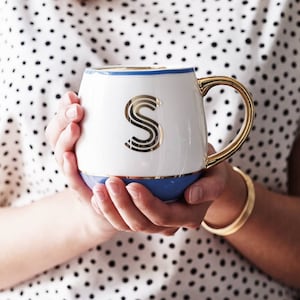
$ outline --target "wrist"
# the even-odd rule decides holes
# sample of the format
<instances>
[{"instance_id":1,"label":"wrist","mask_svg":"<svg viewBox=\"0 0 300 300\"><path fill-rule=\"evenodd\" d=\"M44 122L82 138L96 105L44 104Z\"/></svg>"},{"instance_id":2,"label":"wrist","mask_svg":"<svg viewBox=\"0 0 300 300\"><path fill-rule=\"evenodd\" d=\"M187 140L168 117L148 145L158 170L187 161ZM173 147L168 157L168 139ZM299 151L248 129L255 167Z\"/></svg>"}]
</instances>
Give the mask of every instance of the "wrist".
<instances>
[{"instance_id":1,"label":"wrist","mask_svg":"<svg viewBox=\"0 0 300 300\"><path fill-rule=\"evenodd\" d=\"M246 202L247 196L247 187L243 178L238 172L234 171L231 165L227 164L227 181L226 188L219 198L215 200L209 208L205 217L205 222L211 225L215 228L222 228L227 226L236 220L240 214L244 207Z\"/></svg>"},{"instance_id":2,"label":"wrist","mask_svg":"<svg viewBox=\"0 0 300 300\"><path fill-rule=\"evenodd\" d=\"M79 229L79 234L81 235L82 241L86 243L91 247L104 242L112 238L118 231L101 215L96 213L92 206L90 202L84 199L81 199L75 191L71 190L69 192L75 209L78 220L80 220Z\"/></svg>"}]
</instances>

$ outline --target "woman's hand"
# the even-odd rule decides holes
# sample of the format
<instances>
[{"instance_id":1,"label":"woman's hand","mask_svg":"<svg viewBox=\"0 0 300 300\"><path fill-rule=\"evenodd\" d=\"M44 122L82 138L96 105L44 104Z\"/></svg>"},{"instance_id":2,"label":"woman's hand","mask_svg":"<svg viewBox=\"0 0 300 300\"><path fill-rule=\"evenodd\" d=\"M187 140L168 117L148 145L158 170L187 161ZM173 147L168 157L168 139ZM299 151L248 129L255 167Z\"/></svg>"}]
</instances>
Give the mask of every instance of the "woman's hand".
<instances>
[{"instance_id":1,"label":"woman's hand","mask_svg":"<svg viewBox=\"0 0 300 300\"><path fill-rule=\"evenodd\" d=\"M91 200L93 193L89 187L84 182L78 172L76 156L74 152L75 145L80 136L80 123L84 116L84 112L83 108L80 104L80 100L74 92L67 92L59 104L57 113L50 122L46 130L46 136L54 152L55 158L60 168L66 177L69 183L71 189L67 191L73 199L75 205L78 198L82 209L82 216L84 216L84 211L87 211L87 220L82 221L82 223L88 223L89 232L93 232L93 238L97 240L96 236L99 235L99 243L109 238L117 232L104 218L95 214L95 209L92 209ZM87 210L83 208L87 206Z\"/></svg>"},{"instance_id":2,"label":"woman's hand","mask_svg":"<svg viewBox=\"0 0 300 300\"><path fill-rule=\"evenodd\" d=\"M90 201L95 211L117 230L122 231L131 231L153 233L161 233L167 235L174 234L180 227L193 228L199 227L209 207L215 199L219 199L221 195L226 194L224 191L227 186L229 170L230 166L225 163L219 165L205 171L204 176L185 191L185 202L165 203L151 194L151 192L141 185L136 183L132 183L126 186L123 181L117 178L110 178L105 185L101 184L96 185L93 192L85 185L78 172L76 158L74 151L75 144L80 136L80 127L79 122L84 118L84 111L80 104L79 98L72 92L67 92L59 105L58 111L47 127L46 134L50 144L54 150L55 157L62 171L68 179L70 187L79 193L80 197L88 201Z\"/></svg>"},{"instance_id":3,"label":"woman's hand","mask_svg":"<svg viewBox=\"0 0 300 300\"><path fill-rule=\"evenodd\" d=\"M150 191L140 184L136 183L132 183L125 185L123 181L116 177L112 177L107 180L105 184L97 184L94 188L94 196L92 199L93 206L98 214L105 217L108 222L115 228L120 231L127 231L153 233L161 233L167 235L173 234L181 227L194 229L199 227L207 211L213 200L219 198L224 192L227 179L227 169L225 165L221 165L206 171L204 177L188 188L185 192L185 197L186 201L170 203L165 203L159 199L152 195Z\"/></svg>"},{"instance_id":4,"label":"woman's hand","mask_svg":"<svg viewBox=\"0 0 300 300\"><path fill-rule=\"evenodd\" d=\"M85 184L78 173L76 157L74 151L75 145L80 135L80 129L79 122L84 118L84 111L80 104L80 101L76 94L72 92L67 92L60 103L58 108L58 112L50 122L46 130L46 136L51 146L54 151L56 160L62 171L67 178L70 187L79 193L80 197L89 201L92 196L92 192Z\"/></svg>"}]
</instances>

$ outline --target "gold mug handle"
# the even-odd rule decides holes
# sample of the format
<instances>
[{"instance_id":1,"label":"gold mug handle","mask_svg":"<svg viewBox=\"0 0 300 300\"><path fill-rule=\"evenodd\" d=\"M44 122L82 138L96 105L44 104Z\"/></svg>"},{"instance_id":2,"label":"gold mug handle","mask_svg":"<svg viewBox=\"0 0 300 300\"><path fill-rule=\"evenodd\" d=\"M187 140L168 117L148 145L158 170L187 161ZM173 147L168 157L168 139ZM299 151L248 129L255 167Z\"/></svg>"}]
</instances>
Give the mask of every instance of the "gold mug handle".
<instances>
[{"instance_id":1,"label":"gold mug handle","mask_svg":"<svg viewBox=\"0 0 300 300\"><path fill-rule=\"evenodd\" d=\"M243 102L245 109L245 117L241 128L239 132L235 138L224 148L218 152L212 154L207 157L207 163L206 168L211 167L228 158L234 154L241 146L245 141L249 134L253 123L254 117L254 106L251 94L241 83L234 79L229 77L221 76L211 76L197 79L200 90L201 95L204 97L211 88L220 85L225 85L233 87L242 97Z\"/></svg>"}]
</instances>

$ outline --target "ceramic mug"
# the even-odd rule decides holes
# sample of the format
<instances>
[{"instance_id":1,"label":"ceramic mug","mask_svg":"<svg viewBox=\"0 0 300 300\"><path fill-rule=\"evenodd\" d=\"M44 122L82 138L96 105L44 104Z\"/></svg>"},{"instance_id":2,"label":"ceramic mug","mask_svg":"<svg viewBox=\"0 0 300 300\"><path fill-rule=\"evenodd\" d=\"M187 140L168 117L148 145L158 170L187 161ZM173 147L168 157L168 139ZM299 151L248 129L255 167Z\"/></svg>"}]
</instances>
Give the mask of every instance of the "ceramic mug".
<instances>
[{"instance_id":1,"label":"ceramic mug","mask_svg":"<svg viewBox=\"0 0 300 300\"><path fill-rule=\"evenodd\" d=\"M85 114L82 124L82 134L76 145L76 152L79 172L87 185L91 188L98 182L104 183L109 176L116 176L122 178L126 184L133 181L141 183L150 189L154 195L165 201L173 201L181 198L185 189L191 184L200 178L202 171L230 157L243 144L251 129L254 114L252 96L243 85L232 78L220 76L197 79L193 67L162 67L158 66L148 67L112 66L100 68L89 68L85 70L80 86L79 95ZM245 118L240 130L234 139L223 150L208 156L207 128L203 103L203 98L210 89L218 85L224 85L231 86L239 92L242 98L245 109Z\"/></svg>"}]
</instances>

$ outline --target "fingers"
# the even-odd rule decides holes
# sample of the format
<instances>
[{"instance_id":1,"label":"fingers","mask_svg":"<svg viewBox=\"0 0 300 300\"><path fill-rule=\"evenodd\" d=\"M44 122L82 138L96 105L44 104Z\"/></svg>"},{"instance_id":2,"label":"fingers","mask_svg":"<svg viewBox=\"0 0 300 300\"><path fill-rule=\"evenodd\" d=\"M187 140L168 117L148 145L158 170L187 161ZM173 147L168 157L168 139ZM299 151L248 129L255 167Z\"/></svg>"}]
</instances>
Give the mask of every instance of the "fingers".
<instances>
[{"instance_id":1,"label":"fingers","mask_svg":"<svg viewBox=\"0 0 300 300\"><path fill-rule=\"evenodd\" d=\"M157 233L159 232L165 235L171 235L175 233L178 228L173 228L162 226L158 226L152 223L150 219L140 210L137 208L130 195L127 188L122 180L118 178L109 178L105 184L100 184L94 187L94 196L92 200L92 205L96 208L96 212L101 214L111 223L113 227L120 231L131 231L138 232ZM147 200L147 195L143 195L143 199Z\"/></svg>"},{"instance_id":2,"label":"fingers","mask_svg":"<svg viewBox=\"0 0 300 300\"><path fill-rule=\"evenodd\" d=\"M184 202L165 203L155 197L144 187L138 184L132 184L126 189L130 188L132 198L137 208L143 212L151 222L157 226L164 227L170 227L177 228L181 227L192 228L198 228L201 223L204 216L211 202L202 203L197 206L191 206ZM133 192L134 188L136 190Z\"/></svg>"},{"instance_id":3,"label":"fingers","mask_svg":"<svg viewBox=\"0 0 300 300\"><path fill-rule=\"evenodd\" d=\"M113 201L112 201L104 184L99 184L94 187L93 192L94 190L94 196L92 201L97 207L97 212L102 214L111 224L113 227L120 231L129 231L129 227L123 219L115 206ZM114 180L112 178L113 184L118 185L119 185L120 193L119 198L124 197L124 202L127 202L128 195L120 190L122 190L122 183Z\"/></svg>"},{"instance_id":4,"label":"fingers","mask_svg":"<svg viewBox=\"0 0 300 300\"><path fill-rule=\"evenodd\" d=\"M226 163L222 163L218 165L206 170L201 178L196 182L189 187L185 192L185 197L186 201L190 204L197 204L202 203L207 201L211 201L219 198L224 191L228 180L228 173Z\"/></svg>"},{"instance_id":5,"label":"fingers","mask_svg":"<svg viewBox=\"0 0 300 300\"><path fill-rule=\"evenodd\" d=\"M92 203L94 207L97 206L96 211L101 214L117 229L121 231L132 231L152 233L161 233L165 235L172 235L181 227L195 228L199 227L210 203L203 203L197 206L192 206L185 203L175 203L167 204L156 198L143 185L136 183L132 183L127 186L118 178L110 178L105 185L98 185L94 190L94 197Z\"/></svg>"},{"instance_id":6,"label":"fingers","mask_svg":"<svg viewBox=\"0 0 300 300\"><path fill-rule=\"evenodd\" d=\"M83 117L83 108L79 105L80 101L76 94L72 92L67 92L59 104L58 112L50 122L46 129L45 133L48 140L52 148L55 148L58 139L63 131L67 127L70 122L79 122Z\"/></svg>"},{"instance_id":7,"label":"fingers","mask_svg":"<svg viewBox=\"0 0 300 300\"><path fill-rule=\"evenodd\" d=\"M126 188L135 207L142 215L144 223L138 225L143 232L145 228L151 229L147 232L159 232L168 235L174 234L180 226L176 226L176 224L171 224L169 216L165 213L168 209L168 205L156 197L147 189L143 185L136 183L132 183L128 185L127 184Z\"/></svg>"},{"instance_id":8,"label":"fingers","mask_svg":"<svg viewBox=\"0 0 300 300\"><path fill-rule=\"evenodd\" d=\"M68 124L66 128L61 133L57 139L57 140L54 147L54 152L56 160L60 166L62 166L64 158L63 157L64 153L67 152L73 151L75 145L77 141L80 136L80 128L78 124L72 122Z\"/></svg>"},{"instance_id":9,"label":"fingers","mask_svg":"<svg viewBox=\"0 0 300 300\"><path fill-rule=\"evenodd\" d=\"M68 183L70 187L78 192L82 199L91 199L92 195L92 191L90 189L83 181L78 172L76 158L73 152L65 152L63 155L63 161L62 165L63 171L66 176L68 180Z\"/></svg>"},{"instance_id":10,"label":"fingers","mask_svg":"<svg viewBox=\"0 0 300 300\"><path fill-rule=\"evenodd\" d=\"M50 122L45 133L49 143L54 151L55 158L63 172L66 176L71 187L80 193L78 194L91 197L92 194L85 185L78 174L76 158L73 153L75 144L80 136L80 127L78 123L83 119L83 109L80 105L79 99L74 92L69 92L64 95L62 100L60 101L57 113Z\"/></svg>"}]
</instances>

